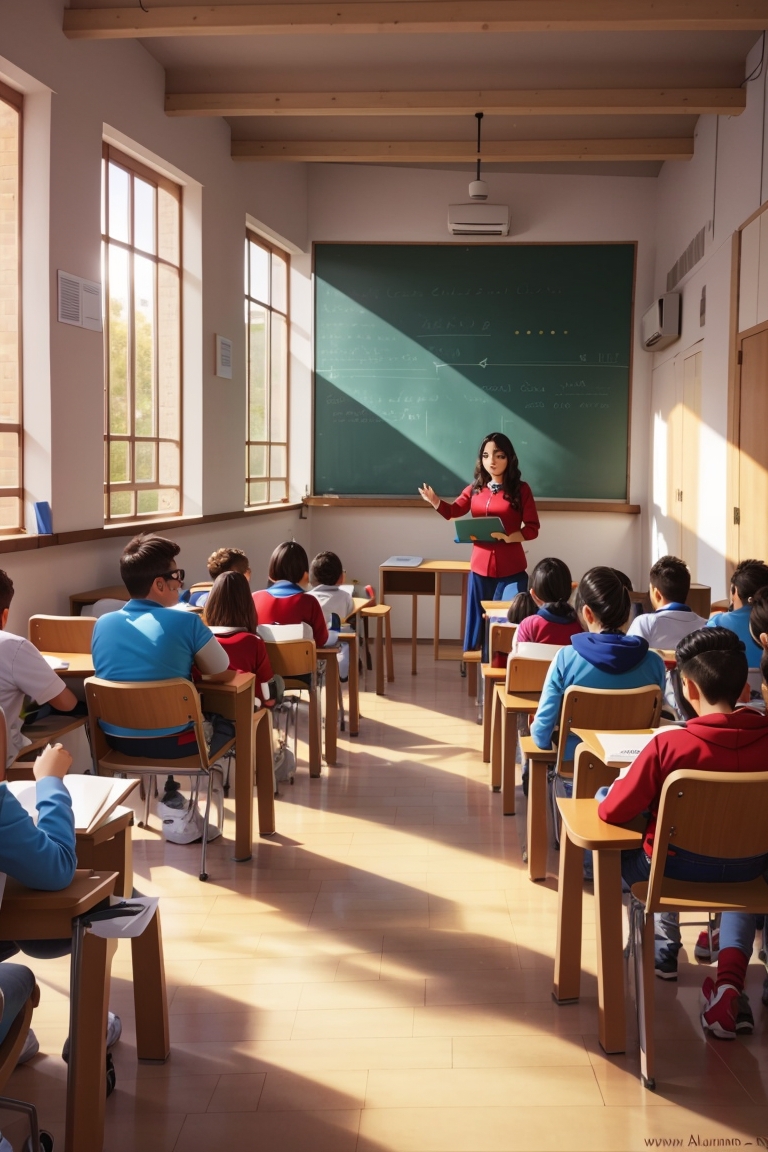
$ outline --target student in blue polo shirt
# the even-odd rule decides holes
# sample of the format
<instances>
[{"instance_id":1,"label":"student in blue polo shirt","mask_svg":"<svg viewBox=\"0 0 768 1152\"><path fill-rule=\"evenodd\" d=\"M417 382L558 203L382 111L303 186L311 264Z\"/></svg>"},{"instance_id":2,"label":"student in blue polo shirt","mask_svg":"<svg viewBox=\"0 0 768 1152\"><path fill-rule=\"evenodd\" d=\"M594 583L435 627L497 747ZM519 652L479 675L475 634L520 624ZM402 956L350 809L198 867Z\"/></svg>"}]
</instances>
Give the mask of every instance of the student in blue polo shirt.
<instances>
[{"instance_id":1,"label":"student in blue polo shirt","mask_svg":"<svg viewBox=\"0 0 768 1152\"><path fill-rule=\"evenodd\" d=\"M754 595L768 584L768 567L764 562L754 559L747 559L740 562L733 572L730 585L730 610L712 615L706 624L711 627L718 626L727 628L735 632L745 645L749 669L749 684L753 694L759 696L762 680L760 673L762 650L750 631L751 600Z\"/></svg>"},{"instance_id":2,"label":"student in blue polo shirt","mask_svg":"<svg viewBox=\"0 0 768 1152\"><path fill-rule=\"evenodd\" d=\"M136 536L126 547L120 559L121 577L132 598L120 610L106 614L97 621L93 632L92 651L96 676L107 680L133 682L179 678L191 679L193 665L210 680L220 682L231 680L236 673L230 669L227 653L197 614L175 610L185 574L175 563L180 548L177 544L160 536L149 534ZM179 759L192 754L196 746L193 725L158 729L149 733L103 724L108 743L117 750L129 755ZM185 807L178 782L168 776L162 803L172 808ZM232 733L216 732L216 724L210 751L213 755Z\"/></svg>"}]
</instances>

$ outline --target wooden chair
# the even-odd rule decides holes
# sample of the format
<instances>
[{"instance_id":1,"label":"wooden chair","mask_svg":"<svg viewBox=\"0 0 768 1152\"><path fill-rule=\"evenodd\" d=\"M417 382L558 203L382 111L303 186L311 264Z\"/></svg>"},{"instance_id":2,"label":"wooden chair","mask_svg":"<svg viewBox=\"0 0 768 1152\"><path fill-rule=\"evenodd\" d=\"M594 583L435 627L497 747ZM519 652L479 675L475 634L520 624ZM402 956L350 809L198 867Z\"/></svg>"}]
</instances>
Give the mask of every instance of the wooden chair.
<instances>
[{"instance_id":1,"label":"wooden chair","mask_svg":"<svg viewBox=\"0 0 768 1152\"><path fill-rule=\"evenodd\" d=\"M84 616L64 616L34 615L29 618L28 631L28 639L39 651L58 654L73 653L90 654L93 630L96 622L96 618Z\"/></svg>"},{"instance_id":2,"label":"wooden chair","mask_svg":"<svg viewBox=\"0 0 768 1152\"><path fill-rule=\"evenodd\" d=\"M35 984L32 993L14 1020L8 1033L0 1046L0 1092L4 1088L16 1068L17 1062L29 1032L33 1011L39 1004L40 994L39 987ZM27 1122L28 1139L23 1147L44 1152L50 1152L54 1146L53 1136L39 1128L36 1106L32 1104L15 1099L0 1096L0 1109L24 1116ZM4 1001L0 993L0 1017L4 1012ZM14 1124L14 1135L19 1138L21 1133L17 1132Z\"/></svg>"},{"instance_id":3,"label":"wooden chair","mask_svg":"<svg viewBox=\"0 0 768 1152\"><path fill-rule=\"evenodd\" d=\"M528 834L528 867L530 880L546 879L547 853L547 810L548 776L551 772L552 802L555 808L555 786L558 779L573 779L573 762L565 759L568 737L572 729L579 728L601 731L616 731L652 728L657 726L663 702L663 690L655 685L623 690L589 688L573 685L566 690L561 709L557 745L549 749L539 748L530 736L521 740L521 748L529 769L527 818ZM559 841L559 816L553 817L557 843Z\"/></svg>"},{"instance_id":4,"label":"wooden chair","mask_svg":"<svg viewBox=\"0 0 768 1152\"><path fill-rule=\"evenodd\" d=\"M491 782L494 791L502 790L502 810L504 815L515 815L515 755L518 738L518 717L535 711L551 661L550 659L533 659L512 654L508 659L504 683L494 685L491 725Z\"/></svg>"},{"instance_id":5,"label":"wooden chair","mask_svg":"<svg viewBox=\"0 0 768 1152\"><path fill-rule=\"evenodd\" d=\"M187 776L197 782L189 804L196 804L200 781L205 780L207 789L202 838L200 880L207 881L206 859L212 787L211 762L207 751L199 694L191 682L180 678L134 683L113 682L90 676L85 682L94 764L98 773L105 775L124 773L130 776L146 777L144 826L149 827L150 798L154 795L156 775L163 773ZM117 727L148 731L166 728L185 728L192 724L198 747L193 754L179 759L169 759L129 756L110 747L100 724L102 720ZM235 741L232 737L214 754L217 760L234 748Z\"/></svg>"},{"instance_id":6,"label":"wooden chair","mask_svg":"<svg viewBox=\"0 0 768 1152\"><path fill-rule=\"evenodd\" d=\"M277 642L265 641L268 656L273 673L282 677L288 689L309 692L309 769L311 777L319 777L321 773L321 717L317 673L317 663L316 646L314 640L293 640ZM294 755L297 747L297 724L294 729Z\"/></svg>"},{"instance_id":7,"label":"wooden chair","mask_svg":"<svg viewBox=\"0 0 768 1152\"><path fill-rule=\"evenodd\" d=\"M491 758L491 724L493 708L493 694L495 684L504 682L506 677L506 666L499 668L492 666L493 656L497 652L508 656L512 649L518 625L514 624L497 622L490 625L489 636L489 662L480 664L481 682L481 689L478 703L482 712L483 734L483 763L489 763Z\"/></svg>"},{"instance_id":8,"label":"wooden chair","mask_svg":"<svg viewBox=\"0 0 768 1152\"><path fill-rule=\"evenodd\" d=\"M768 854L768 823L764 817L768 806L768 773L718 773L681 769L670 774L662 787L649 880L633 885L630 912L631 940L634 962L642 1082L648 1089L655 1089L653 1026L654 1000L654 912L739 912L757 914L768 912L768 888L762 876L744 883L698 883L677 881L663 876L669 847L718 858L740 859Z\"/></svg>"}]
</instances>

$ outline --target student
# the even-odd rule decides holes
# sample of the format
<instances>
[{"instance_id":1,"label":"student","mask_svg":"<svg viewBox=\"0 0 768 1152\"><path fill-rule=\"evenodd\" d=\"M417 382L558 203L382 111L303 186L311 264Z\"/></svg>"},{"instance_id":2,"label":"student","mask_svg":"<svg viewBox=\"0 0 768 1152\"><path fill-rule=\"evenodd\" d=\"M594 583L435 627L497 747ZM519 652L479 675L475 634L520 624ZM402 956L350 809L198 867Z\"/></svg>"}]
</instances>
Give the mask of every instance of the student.
<instances>
[{"instance_id":1,"label":"student","mask_svg":"<svg viewBox=\"0 0 768 1152\"><path fill-rule=\"evenodd\" d=\"M264 641L257 634L258 619L249 586L245 574L232 570L222 572L215 580L204 609L203 619L206 625L215 630L216 638L228 655L230 670L253 673L256 678L257 701L261 704L271 707L276 703L277 688Z\"/></svg>"},{"instance_id":2,"label":"student","mask_svg":"<svg viewBox=\"0 0 768 1152\"><path fill-rule=\"evenodd\" d=\"M343 621L347 619L354 611L354 601L351 595L340 587L344 579L344 571L340 558L333 552L325 551L317 554L313 560L309 570L310 592L319 602L329 629L339 630ZM349 673L349 647L345 643L341 648L338 660L341 681L347 681Z\"/></svg>"},{"instance_id":3,"label":"student","mask_svg":"<svg viewBox=\"0 0 768 1152\"><path fill-rule=\"evenodd\" d=\"M641 614L631 623L628 634L644 637L652 648L671 650L689 633L706 626L707 620L697 615L686 603L691 581L689 569L680 558L665 555L652 566L649 577L649 595L654 612Z\"/></svg>"},{"instance_id":4,"label":"student","mask_svg":"<svg viewBox=\"0 0 768 1152\"><path fill-rule=\"evenodd\" d=\"M744 643L750 672L750 687L759 694L761 679L759 673L760 662L762 653L760 645L755 641L750 631L751 598L761 589L768 586L768 566L760 560L748 559L739 563L732 575L730 586L730 610L712 615L707 622L710 627L725 627L735 632Z\"/></svg>"},{"instance_id":5,"label":"student","mask_svg":"<svg viewBox=\"0 0 768 1152\"><path fill-rule=\"evenodd\" d=\"M569 603L572 587L571 571L564 562L556 558L549 557L540 561L535 567L531 577L530 594L537 607L537 614L529 616L521 622L516 634L515 643L530 642L558 645L569 645L572 636L580 634L583 630L575 611Z\"/></svg>"},{"instance_id":6,"label":"student","mask_svg":"<svg viewBox=\"0 0 768 1152\"><path fill-rule=\"evenodd\" d=\"M33 769L36 782L36 804L38 815L36 824L5 784L0 784L0 870L28 887L48 891L56 891L67 887L73 880L77 866L75 830L70 793L61 782L72 764L72 756L59 744L47 746L35 761ZM0 1022L0 1039L4 1038L14 1019L31 992L28 969L2 963L0 967L0 988L10 987L12 1007ZM66 955L71 949L71 939L6 941L0 943L0 960L4 961L22 951L32 957L47 958ZM120 1018L110 1012L108 1019L107 1048L113 1047L121 1035ZM24 1062L36 1054L40 1047L34 1033L30 1030L18 1062ZM19 969L15 974L7 969Z\"/></svg>"},{"instance_id":7,"label":"student","mask_svg":"<svg viewBox=\"0 0 768 1152\"><path fill-rule=\"evenodd\" d=\"M625 635L623 629L629 617L631 604L627 588L612 568L595 566L583 576L576 593L576 614L586 631L572 636L571 646L562 648L552 661L531 728L531 735L539 747L548 748L558 722L565 690L571 685L620 690L656 684L663 690L665 683L665 667L660 657L649 650L648 642L639 637ZM572 760L579 739L569 734L565 752L565 760Z\"/></svg>"},{"instance_id":8,"label":"student","mask_svg":"<svg viewBox=\"0 0 768 1152\"><path fill-rule=\"evenodd\" d=\"M243 574L248 582L251 577L250 563L245 553L240 549L227 547L218 549L208 557L207 568L210 580L215 581L220 574L232 571ZM211 589L202 589L189 595L188 602L190 606L199 608L205 606Z\"/></svg>"},{"instance_id":9,"label":"student","mask_svg":"<svg viewBox=\"0 0 768 1152\"><path fill-rule=\"evenodd\" d=\"M69 712L76 708L78 701L74 694L51 668L40 653L29 640L5 630L14 593L14 586L11 578L0 569L0 707L5 714L7 729L7 764L0 766L4 770L31 741L23 735L21 713L26 695L39 704L49 704L59 711Z\"/></svg>"},{"instance_id":10,"label":"student","mask_svg":"<svg viewBox=\"0 0 768 1152\"><path fill-rule=\"evenodd\" d=\"M309 576L309 562L304 548L297 541L288 541L279 545L274 551L270 559L268 574L270 583L267 589L255 592L253 598L260 624L293 624L306 623L311 627L316 645L320 649L328 644L329 634L321 606L317 598L307 594L306 587Z\"/></svg>"},{"instance_id":11,"label":"student","mask_svg":"<svg viewBox=\"0 0 768 1152\"><path fill-rule=\"evenodd\" d=\"M173 611L184 579L184 571L176 566L175 561L180 549L177 544L160 536L149 534L136 536L125 548L120 560L121 577L132 598L120 609L101 617L93 629L92 652L96 676L107 680L137 682L178 678L191 679L193 665L211 681L225 682L233 678L228 655L196 613ZM193 754L197 746L192 725L163 728L150 732L117 727L104 722L102 726L110 746L127 755L179 759ZM170 808L181 809L186 806L177 781L169 775L161 803ZM210 757L232 736L231 726L215 717Z\"/></svg>"},{"instance_id":12,"label":"student","mask_svg":"<svg viewBox=\"0 0 768 1152\"><path fill-rule=\"evenodd\" d=\"M622 877L628 885L648 879L661 789L668 775L679 768L725 772L764 771L768 757L768 718L754 709L735 707L746 691L747 661L743 645L732 630L719 627L700 629L680 641L675 653L684 693L697 715L683 728L671 727L659 733L636 759L625 776L615 781L598 807L599 816L607 822L619 825L650 811L642 847L622 854ZM745 919L723 915L720 930L720 952L717 983L708 978L702 989L706 1002L701 1018L702 1026L719 1038L732 1038L737 1031L752 1031L753 1022L746 997L742 997L745 973L755 928L754 916L745 918L751 921L751 936L745 956L738 953ZM689 882L746 882L762 874L768 864L768 857L739 860L724 860L693 854L675 846L666 859L665 876ZM656 973L666 979L676 979L680 935L667 920L662 947L657 944Z\"/></svg>"},{"instance_id":13,"label":"student","mask_svg":"<svg viewBox=\"0 0 768 1152\"><path fill-rule=\"evenodd\" d=\"M507 614L507 622L520 625L524 620L535 615L537 610L537 606L530 593L526 591L517 593L511 602Z\"/></svg>"}]
</instances>

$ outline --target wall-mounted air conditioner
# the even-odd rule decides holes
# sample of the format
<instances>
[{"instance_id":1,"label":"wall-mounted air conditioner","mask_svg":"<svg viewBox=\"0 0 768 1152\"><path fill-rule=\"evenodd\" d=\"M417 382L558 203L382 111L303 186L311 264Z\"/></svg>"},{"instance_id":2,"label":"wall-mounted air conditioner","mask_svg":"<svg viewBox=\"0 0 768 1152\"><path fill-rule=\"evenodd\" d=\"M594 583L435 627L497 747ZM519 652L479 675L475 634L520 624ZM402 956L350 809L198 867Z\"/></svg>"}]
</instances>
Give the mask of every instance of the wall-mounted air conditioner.
<instances>
[{"instance_id":1,"label":"wall-mounted air conditioner","mask_svg":"<svg viewBox=\"0 0 768 1152\"><path fill-rule=\"evenodd\" d=\"M681 294L672 292L661 295L644 314L642 320L642 336L643 346L650 351L661 350L679 338L681 333Z\"/></svg>"},{"instance_id":2,"label":"wall-mounted air conditioner","mask_svg":"<svg viewBox=\"0 0 768 1152\"><path fill-rule=\"evenodd\" d=\"M448 206L448 230L453 235L505 236L509 234L509 208L505 205L488 204L482 201L464 204L452 204Z\"/></svg>"}]
</instances>

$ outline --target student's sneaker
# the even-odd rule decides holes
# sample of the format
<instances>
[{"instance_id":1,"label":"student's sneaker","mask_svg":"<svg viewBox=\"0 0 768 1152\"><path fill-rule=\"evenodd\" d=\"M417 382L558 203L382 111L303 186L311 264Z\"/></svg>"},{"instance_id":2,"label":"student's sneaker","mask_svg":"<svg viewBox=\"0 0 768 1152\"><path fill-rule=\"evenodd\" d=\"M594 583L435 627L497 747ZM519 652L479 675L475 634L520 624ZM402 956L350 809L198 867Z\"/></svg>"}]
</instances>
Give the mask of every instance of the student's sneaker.
<instances>
[{"instance_id":1,"label":"student's sneaker","mask_svg":"<svg viewBox=\"0 0 768 1152\"><path fill-rule=\"evenodd\" d=\"M9 1141L0 1133L0 1152L13 1152L13 1147Z\"/></svg>"},{"instance_id":2,"label":"student's sneaker","mask_svg":"<svg viewBox=\"0 0 768 1152\"><path fill-rule=\"evenodd\" d=\"M706 929L699 934L694 950L694 955L696 959L703 963L712 963L717 961L719 953L719 946L720 932L719 928L715 928L711 934L711 948L710 945L710 934Z\"/></svg>"},{"instance_id":3,"label":"student's sneaker","mask_svg":"<svg viewBox=\"0 0 768 1152\"><path fill-rule=\"evenodd\" d=\"M741 1001L747 997L732 985L722 985L718 988L709 976L704 982L701 992L702 1010L700 1017L701 1024L704 1030L710 1032L718 1039L729 1040L735 1039L739 1030L737 1022L737 1015L741 1009L742 1015L742 1023L745 1023ZM752 1031L753 1022L747 1027L743 1027L743 1031Z\"/></svg>"},{"instance_id":4,"label":"student's sneaker","mask_svg":"<svg viewBox=\"0 0 768 1152\"><path fill-rule=\"evenodd\" d=\"M678 965L677 956L673 957L665 954L655 956L655 974L658 978L669 981L676 981L678 977Z\"/></svg>"},{"instance_id":5,"label":"student's sneaker","mask_svg":"<svg viewBox=\"0 0 768 1152\"><path fill-rule=\"evenodd\" d=\"M106 1048L108 1052L120 1039L122 1032L122 1025L120 1017L109 1010L108 1014L106 1044ZM62 1058L66 1064L69 1059L69 1038L67 1038L62 1049Z\"/></svg>"},{"instance_id":6,"label":"student's sneaker","mask_svg":"<svg viewBox=\"0 0 768 1152\"><path fill-rule=\"evenodd\" d=\"M754 1030L754 1018L749 1000L746 992L741 992L735 1005L736 1032L741 1035L751 1035Z\"/></svg>"},{"instance_id":7,"label":"student's sneaker","mask_svg":"<svg viewBox=\"0 0 768 1152\"><path fill-rule=\"evenodd\" d=\"M25 1063L39 1053L39 1041L31 1028L26 1037L24 1045L17 1059L17 1066ZM0 1144L0 1152L2 1152L2 1144Z\"/></svg>"},{"instance_id":8,"label":"student's sneaker","mask_svg":"<svg viewBox=\"0 0 768 1152\"><path fill-rule=\"evenodd\" d=\"M180 810L184 808L187 802L181 790L179 782L172 778L167 779L163 795L159 803L166 808L174 810Z\"/></svg>"}]
</instances>

